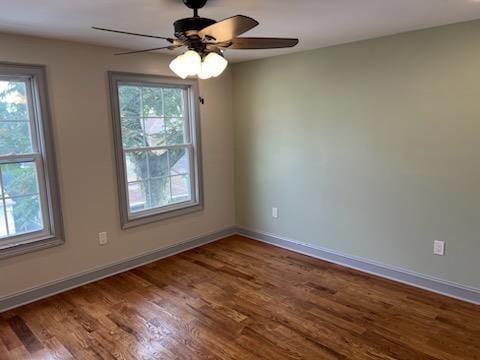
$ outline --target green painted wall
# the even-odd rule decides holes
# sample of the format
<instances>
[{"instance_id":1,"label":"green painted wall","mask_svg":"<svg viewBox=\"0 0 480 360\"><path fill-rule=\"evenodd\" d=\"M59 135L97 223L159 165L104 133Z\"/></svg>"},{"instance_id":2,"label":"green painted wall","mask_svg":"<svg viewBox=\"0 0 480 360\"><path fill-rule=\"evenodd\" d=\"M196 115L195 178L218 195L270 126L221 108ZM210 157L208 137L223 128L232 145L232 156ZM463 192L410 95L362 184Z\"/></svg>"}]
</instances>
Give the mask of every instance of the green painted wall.
<instances>
[{"instance_id":1,"label":"green painted wall","mask_svg":"<svg viewBox=\"0 0 480 360\"><path fill-rule=\"evenodd\" d=\"M476 21L403 34L234 65L234 91L237 223L244 227L281 236L470 286L480 289L480 21ZM447 241L447 257L433 256L434 239ZM271 217L271 206L279 207L280 218Z\"/></svg>"}]
</instances>

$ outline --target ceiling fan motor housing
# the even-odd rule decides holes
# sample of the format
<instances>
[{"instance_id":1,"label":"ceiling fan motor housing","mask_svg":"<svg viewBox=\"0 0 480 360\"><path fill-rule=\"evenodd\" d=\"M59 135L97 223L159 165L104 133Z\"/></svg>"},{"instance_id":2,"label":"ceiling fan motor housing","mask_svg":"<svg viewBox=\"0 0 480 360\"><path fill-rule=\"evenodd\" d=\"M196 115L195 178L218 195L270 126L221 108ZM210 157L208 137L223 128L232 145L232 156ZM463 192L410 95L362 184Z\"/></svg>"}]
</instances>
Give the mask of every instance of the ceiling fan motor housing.
<instances>
[{"instance_id":1,"label":"ceiling fan motor housing","mask_svg":"<svg viewBox=\"0 0 480 360\"><path fill-rule=\"evenodd\" d=\"M217 22L215 20L201 17L200 17L193 17L189 18L186 18L175 21L174 26L175 34L185 34L191 31L199 31Z\"/></svg>"}]
</instances>

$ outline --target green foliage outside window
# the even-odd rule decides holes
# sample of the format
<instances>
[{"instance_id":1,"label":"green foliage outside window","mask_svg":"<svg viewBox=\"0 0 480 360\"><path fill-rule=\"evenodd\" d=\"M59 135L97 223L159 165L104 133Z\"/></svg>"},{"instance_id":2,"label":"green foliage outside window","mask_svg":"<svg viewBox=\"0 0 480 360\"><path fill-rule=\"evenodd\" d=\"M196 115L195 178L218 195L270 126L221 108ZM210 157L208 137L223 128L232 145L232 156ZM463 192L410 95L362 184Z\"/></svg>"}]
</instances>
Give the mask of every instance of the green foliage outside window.
<instances>
[{"instance_id":1,"label":"green foliage outside window","mask_svg":"<svg viewBox=\"0 0 480 360\"><path fill-rule=\"evenodd\" d=\"M0 197L5 197L7 209L11 208L11 213L14 222L9 224L10 235L43 229L40 202L38 194L38 184L37 173L33 162L26 163L13 163L0 165L3 187L0 192ZM28 154L33 152L27 99L26 86L25 82L11 81L0 81L0 156L19 154ZM0 225L5 221L1 218ZM3 200L0 205L3 207Z\"/></svg>"},{"instance_id":2,"label":"green foliage outside window","mask_svg":"<svg viewBox=\"0 0 480 360\"><path fill-rule=\"evenodd\" d=\"M182 89L123 85L119 87L119 99L123 148L127 149L146 148L182 144L186 142L184 124L183 93ZM168 165L172 168L187 155L184 148L165 150L149 150L129 151L127 157L128 163L132 168L133 173L128 175L129 180L138 181L137 185L146 196L146 203L138 209L130 209L136 211L165 205L172 201L170 194L168 177L170 173Z\"/></svg>"}]
</instances>

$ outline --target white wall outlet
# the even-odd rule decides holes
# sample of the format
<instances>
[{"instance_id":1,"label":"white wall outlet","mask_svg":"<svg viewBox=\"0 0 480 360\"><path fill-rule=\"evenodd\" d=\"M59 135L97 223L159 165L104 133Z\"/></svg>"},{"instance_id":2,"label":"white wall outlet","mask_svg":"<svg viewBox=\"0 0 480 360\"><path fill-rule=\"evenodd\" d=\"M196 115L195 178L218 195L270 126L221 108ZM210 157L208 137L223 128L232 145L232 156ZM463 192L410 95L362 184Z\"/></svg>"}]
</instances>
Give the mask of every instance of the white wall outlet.
<instances>
[{"instance_id":1,"label":"white wall outlet","mask_svg":"<svg viewBox=\"0 0 480 360\"><path fill-rule=\"evenodd\" d=\"M107 232L100 232L98 235L99 244L102 245L106 245L108 242L108 237Z\"/></svg>"},{"instance_id":2,"label":"white wall outlet","mask_svg":"<svg viewBox=\"0 0 480 360\"><path fill-rule=\"evenodd\" d=\"M445 242L443 241L435 240L434 243L434 253L435 255L444 256L445 254Z\"/></svg>"},{"instance_id":3,"label":"white wall outlet","mask_svg":"<svg viewBox=\"0 0 480 360\"><path fill-rule=\"evenodd\" d=\"M279 212L277 207L272 207L272 217L274 218L278 218L279 216Z\"/></svg>"}]
</instances>

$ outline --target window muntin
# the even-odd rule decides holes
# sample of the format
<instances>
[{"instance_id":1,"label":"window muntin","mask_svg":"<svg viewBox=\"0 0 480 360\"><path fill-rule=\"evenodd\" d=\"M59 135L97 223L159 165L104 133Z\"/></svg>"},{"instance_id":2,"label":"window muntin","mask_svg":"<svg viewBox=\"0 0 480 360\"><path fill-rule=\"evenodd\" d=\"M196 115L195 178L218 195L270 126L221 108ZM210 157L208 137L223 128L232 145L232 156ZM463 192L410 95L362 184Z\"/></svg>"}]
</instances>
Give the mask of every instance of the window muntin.
<instances>
[{"instance_id":1,"label":"window muntin","mask_svg":"<svg viewBox=\"0 0 480 360\"><path fill-rule=\"evenodd\" d=\"M43 247L55 245L64 242L59 236L61 228L59 210L58 195L52 190L56 187L53 160L47 161L47 151L52 152L52 144L45 139L48 117L46 106L46 94L41 92L45 89L43 68L36 66L32 67L0 63L0 257L7 256Z\"/></svg>"},{"instance_id":2,"label":"window muntin","mask_svg":"<svg viewBox=\"0 0 480 360\"><path fill-rule=\"evenodd\" d=\"M198 158L198 131L196 121L198 117L197 101L195 96L196 86L190 82L183 83L167 78L149 77L117 74L113 73L111 77L114 100L114 125L117 130L117 150L121 180L120 184L123 227L129 227L182 213L187 209L201 208ZM151 217L148 221L134 221Z\"/></svg>"}]
</instances>

